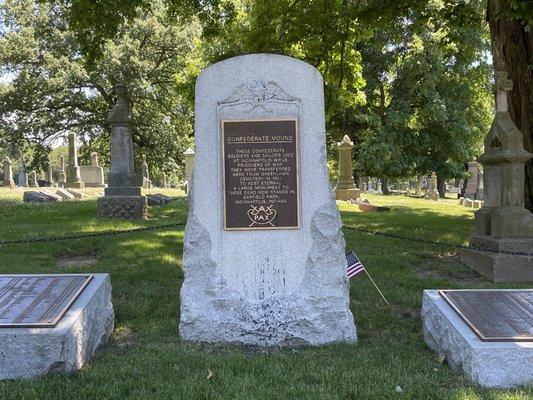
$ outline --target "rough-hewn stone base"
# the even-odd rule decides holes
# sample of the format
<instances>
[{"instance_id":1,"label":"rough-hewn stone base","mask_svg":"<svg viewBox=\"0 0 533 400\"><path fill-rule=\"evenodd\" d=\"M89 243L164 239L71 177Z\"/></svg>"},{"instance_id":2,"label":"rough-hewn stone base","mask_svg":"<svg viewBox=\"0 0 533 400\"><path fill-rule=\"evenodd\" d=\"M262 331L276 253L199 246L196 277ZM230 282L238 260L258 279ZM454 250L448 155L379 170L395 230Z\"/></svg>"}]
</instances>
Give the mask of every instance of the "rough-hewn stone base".
<instances>
[{"instance_id":1,"label":"rough-hewn stone base","mask_svg":"<svg viewBox=\"0 0 533 400\"><path fill-rule=\"evenodd\" d=\"M148 214L147 210L148 206L146 196L103 196L98 199L98 216L101 218L134 219L146 219Z\"/></svg>"},{"instance_id":2,"label":"rough-hewn stone base","mask_svg":"<svg viewBox=\"0 0 533 400\"><path fill-rule=\"evenodd\" d=\"M360 190L355 188L353 189L337 189L336 187L335 191L336 199L345 201L358 199L360 196Z\"/></svg>"},{"instance_id":3,"label":"rough-hewn stone base","mask_svg":"<svg viewBox=\"0 0 533 400\"><path fill-rule=\"evenodd\" d=\"M111 286L108 274L96 274L88 285L55 328L0 328L0 379L29 379L38 377L51 372L61 372L70 373L76 371L89 361L99 347L104 344L113 331L114 325L114 315L111 296Z\"/></svg>"},{"instance_id":4,"label":"rough-hewn stone base","mask_svg":"<svg viewBox=\"0 0 533 400\"><path fill-rule=\"evenodd\" d=\"M16 187L16 184L12 180L10 181L3 181L2 187L3 185L3 187L7 187L13 189L17 188Z\"/></svg>"},{"instance_id":5,"label":"rough-hewn stone base","mask_svg":"<svg viewBox=\"0 0 533 400\"><path fill-rule=\"evenodd\" d=\"M424 339L431 349L440 354L444 354L449 365L453 368L462 370L470 380L482 386L492 388L506 388L533 383L533 342L482 342L461 319L451 307L441 298L436 290L424 290L422 309L423 332Z\"/></svg>"}]
</instances>

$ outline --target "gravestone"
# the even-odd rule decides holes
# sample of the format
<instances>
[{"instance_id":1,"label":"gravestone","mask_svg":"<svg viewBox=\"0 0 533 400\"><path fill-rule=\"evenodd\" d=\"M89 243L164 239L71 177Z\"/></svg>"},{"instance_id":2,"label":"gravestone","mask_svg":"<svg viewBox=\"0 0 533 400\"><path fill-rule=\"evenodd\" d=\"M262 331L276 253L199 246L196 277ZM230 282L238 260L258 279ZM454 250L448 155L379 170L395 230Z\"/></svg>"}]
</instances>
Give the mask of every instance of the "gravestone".
<instances>
[{"instance_id":1,"label":"gravestone","mask_svg":"<svg viewBox=\"0 0 533 400\"><path fill-rule=\"evenodd\" d=\"M104 173L103 169L99 164L98 154L95 152L91 152L91 165L80 166L80 170L81 178L85 185L85 187L105 187L104 177Z\"/></svg>"},{"instance_id":2,"label":"gravestone","mask_svg":"<svg viewBox=\"0 0 533 400\"><path fill-rule=\"evenodd\" d=\"M91 359L97 349L105 343L113 331L114 317L109 276L105 274L86 275L72 274L70 275L0 275L0 380L9 379L32 379L53 372L75 372Z\"/></svg>"},{"instance_id":3,"label":"gravestone","mask_svg":"<svg viewBox=\"0 0 533 400\"><path fill-rule=\"evenodd\" d=\"M48 160L47 163L47 169L46 173L45 180L46 181L48 186L52 186L54 182L53 181L53 173L52 164L50 160Z\"/></svg>"},{"instance_id":4,"label":"gravestone","mask_svg":"<svg viewBox=\"0 0 533 400\"><path fill-rule=\"evenodd\" d=\"M512 89L512 83L505 72L497 72L496 77L496 114L492 125L484 143L484 154L478 158L484 167L484 198L483 206L475 212L475 229L469 240L472 246L486 248L493 252L486 252L475 249L462 249L460 253L462 262L482 274L497 282L510 282L533 281L533 256L527 255L506 254L502 252L533 254L533 214L524 207L524 165L533 155L523 148L523 136L510 117L507 104L507 92ZM494 253L499 250L503 253Z\"/></svg>"},{"instance_id":5,"label":"gravestone","mask_svg":"<svg viewBox=\"0 0 533 400\"><path fill-rule=\"evenodd\" d=\"M13 179L12 167L12 163L9 157L5 157L4 161L3 162L3 182L2 186L4 187L8 187L12 189L16 189L16 186Z\"/></svg>"},{"instance_id":6,"label":"gravestone","mask_svg":"<svg viewBox=\"0 0 533 400\"><path fill-rule=\"evenodd\" d=\"M28 187L28 177L26 172L24 160L21 156L19 159L19 165L18 180L17 185L20 187Z\"/></svg>"},{"instance_id":7,"label":"gravestone","mask_svg":"<svg viewBox=\"0 0 533 400\"><path fill-rule=\"evenodd\" d=\"M476 199L479 200L484 200L484 172L481 170L479 170L478 175L478 183L476 195Z\"/></svg>"},{"instance_id":8,"label":"gravestone","mask_svg":"<svg viewBox=\"0 0 533 400\"><path fill-rule=\"evenodd\" d=\"M170 187L169 183L169 179L168 175L164 172L162 172L162 187L164 188L168 188Z\"/></svg>"},{"instance_id":9,"label":"gravestone","mask_svg":"<svg viewBox=\"0 0 533 400\"><path fill-rule=\"evenodd\" d=\"M64 158L63 156L60 156L60 171L58 185L61 187L65 187L66 181L66 174Z\"/></svg>"},{"instance_id":10,"label":"gravestone","mask_svg":"<svg viewBox=\"0 0 533 400\"><path fill-rule=\"evenodd\" d=\"M143 155L142 158L142 187L145 189L150 189L152 188L152 184L150 178L149 169L145 155Z\"/></svg>"},{"instance_id":11,"label":"gravestone","mask_svg":"<svg viewBox=\"0 0 533 400\"><path fill-rule=\"evenodd\" d=\"M469 175L464 196L465 197L473 200L477 199L478 187L479 183L479 167L480 167L479 163L475 161L470 161L472 162L468 162L468 171Z\"/></svg>"},{"instance_id":12,"label":"gravestone","mask_svg":"<svg viewBox=\"0 0 533 400\"><path fill-rule=\"evenodd\" d=\"M377 194L383 194L382 189L382 185L381 180L378 179L377 186Z\"/></svg>"},{"instance_id":13,"label":"gravestone","mask_svg":"<svg viewBox=\"0 0 533 400\"><path fill-rule=\"evenodd\" d=\"M434 200L438 200L439 198L439 194L437 188L437 177L435 172L432 172L431 176L429 180L428 185L429 186L424 196L425 199Z\"/></svg>"},{"instance_id":14,"label":"gravestone","mask_svg":"<svg viewBox=\"0 0 533 400\"><path fill-rule=\"evenodd\" d=\"M76 142L76 138L77 138L75 133L70 133L68 136L69 158L69 164L67 168L67 174L66 180L65 187L72 188L76 188L80 189L85 187L84 183L81 178L80 166L78 166L78 162Z\"/></svg>"},{"instance_id":15,"label":"gravestone","mask_svg":"<svg viewBox=\"0 0 533 400\"><path fill-rule=\"evenodd\" d=\"M122 84L117 84L115 88L117 99L114 107L109 111L108 120L111 126L111 166L108 186L104 191L104 195L98 199L98 217L105 218L142 219L147 218L147 198L141 195L141 188L135 184L135 180L133 157L133 145L131 129L132 121L132 116L125 88Z\"/></svg>"},{"instance_id":16,"label":"gravestone","mask_svg":"<svg viewBox=\"0 0 533 400\"><path fill-rule=\"evenodd\" d=\"M71 194L68 190L63 188L59 188L56 192L56 195L60 196L63 199L61 200L68 201L75 200L75 196Z\"/></svg>"},{"instance_id":17,"label":"gravestone","mask_svg":"<svg viewBox=\"0 0 533 400\"><path fill-rule=\"evenodd\" d=\"M352 342L357 339L354 319L349 307L349 285L346 273L345 243L341 229L342 224L327 173L322 76L311 65L286 56L262 54L253 54L229 59L206 68L197 79L195 97L195 131L196 151L194 167L194 181L189 198L190 206L185 235L183 265L186 276L181 291L180 334L183 340L271 346L276 345L317 345L336 342Z\"/></svg>"},{"instance_id":18,"label":"gravestone","mask_svg":"<svg viewBox=\"0 0 533 400\"><path fill-rule=\"evenodd\" d=\"M187 195L192 185L193 173L195 158L195 151L190 147L183 153L185 170L184 173L184 189Z\"/></svg>"},{"instance_id":19,"label":"gravestone","mask_svg":"<svg viewBox=\"0 0 533 400\"><path fill-rule=\"evenodd\" d=\"M28 186L33 188L38 187L39 187L39 185L37 181L37 174L35 170L32 170L28 175Z\"/></svg>"},{"instance_id":20,"label":"gravestone","mask_svg":"<svg viewBox=\"0 0 533 400\"><path fill-rule=\"evenodd\" d=\"M352 175L352 151L354 144L346 134L340 143L339 141L337 145L339 156L339 176L337 184L335 188L335 192L337 200L356 200L360 195L360 190L356 187L354 179Z\"/></svg>"}]
</instances>

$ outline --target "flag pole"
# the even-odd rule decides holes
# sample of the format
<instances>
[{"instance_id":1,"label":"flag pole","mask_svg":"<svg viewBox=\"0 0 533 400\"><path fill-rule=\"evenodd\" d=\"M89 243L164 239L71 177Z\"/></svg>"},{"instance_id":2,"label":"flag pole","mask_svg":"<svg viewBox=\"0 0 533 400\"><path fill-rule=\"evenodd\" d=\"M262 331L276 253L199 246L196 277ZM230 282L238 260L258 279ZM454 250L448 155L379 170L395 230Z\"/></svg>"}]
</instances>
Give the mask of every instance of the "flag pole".
<instances>
[{"instance_id":1,"label":"flag pole","mask_svg":"<svg viewBox=\"0 0 533 400\"><path fill-rule=\"evenodd\" d=\"M390 305L390 304L386 299L381 291L377 285L374 281L369 273L365 267L364 270L367 275L370 279L372 283L375 287L386 304Z\"/></svg>"}]
</instances>

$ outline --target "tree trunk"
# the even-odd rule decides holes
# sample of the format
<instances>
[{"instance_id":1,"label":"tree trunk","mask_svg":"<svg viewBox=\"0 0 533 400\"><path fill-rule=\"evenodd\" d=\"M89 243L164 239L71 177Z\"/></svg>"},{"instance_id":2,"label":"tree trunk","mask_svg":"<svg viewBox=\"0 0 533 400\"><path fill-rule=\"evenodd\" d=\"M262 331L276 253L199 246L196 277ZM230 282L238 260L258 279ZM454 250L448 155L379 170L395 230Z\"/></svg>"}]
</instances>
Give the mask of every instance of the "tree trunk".
<instances>
[{"instance_id":1,"label":"tree trunk","mask_svg":"<svg viewBox=\"0 0 533 400\"><path fill-rule=\"evenodd\" d=\"M522 132L524 139L524 147L528 152L533 152L533 71L530 67L533 63L533 29L526 30L527 25L524 20L508 18L506 14L509 8L509 0L488 0L487 9L487 19L490 27L494 69L507 71L513 82L513 90L509 92L508 99L510 115L518 129ZM525 206L533 212L533 160L529 160L526 165L525 174Z\"/></svg>"},{"instance_id":2,"label":"tree trunk","mask_svg":"<svg viewBox=\"0 0 533 400\"><path fill-rule=\"evenodd\" d=\"M445 182L446 184L444 177L437 175L437 190L439 194L439 197L444 198L445 198L446 191L446 187Z\"/></svg>"},{"instance_id":3,"label":"tree trunk","mask_svg":"<svg viewBox=\"0 0 533 400\"><path fill-rule=\"evenodd\" d=\"M384 177L380 178L382 186L382 193L385 195L389 195L390 193L390 191L388 185L388 179L385 175Z\"/></svg>"}]
</instances>

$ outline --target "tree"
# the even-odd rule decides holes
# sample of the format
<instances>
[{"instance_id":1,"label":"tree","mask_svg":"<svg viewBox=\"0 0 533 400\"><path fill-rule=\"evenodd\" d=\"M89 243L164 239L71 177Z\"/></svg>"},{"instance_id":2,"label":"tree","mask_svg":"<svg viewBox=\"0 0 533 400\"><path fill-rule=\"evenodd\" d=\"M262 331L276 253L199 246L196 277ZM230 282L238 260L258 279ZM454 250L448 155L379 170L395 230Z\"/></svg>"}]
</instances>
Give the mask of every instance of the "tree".
<instances>
[{"instance_id":1,"label":"tree","mask_svg":"<svg viewBox=\"0 0 533 400\"><path fill-rule=\"evenodd\" d=\"M488 0L487 7L487 17L490 28L492 43L492 48L495 70L506 70L514 83L513 89L508 96L510 116L524 137L524 148L533 153L533 24L533 0ZM529 160L526 165L525 176L525 206L533 212L533 160Z\"/></svg>"}]
</instances>

